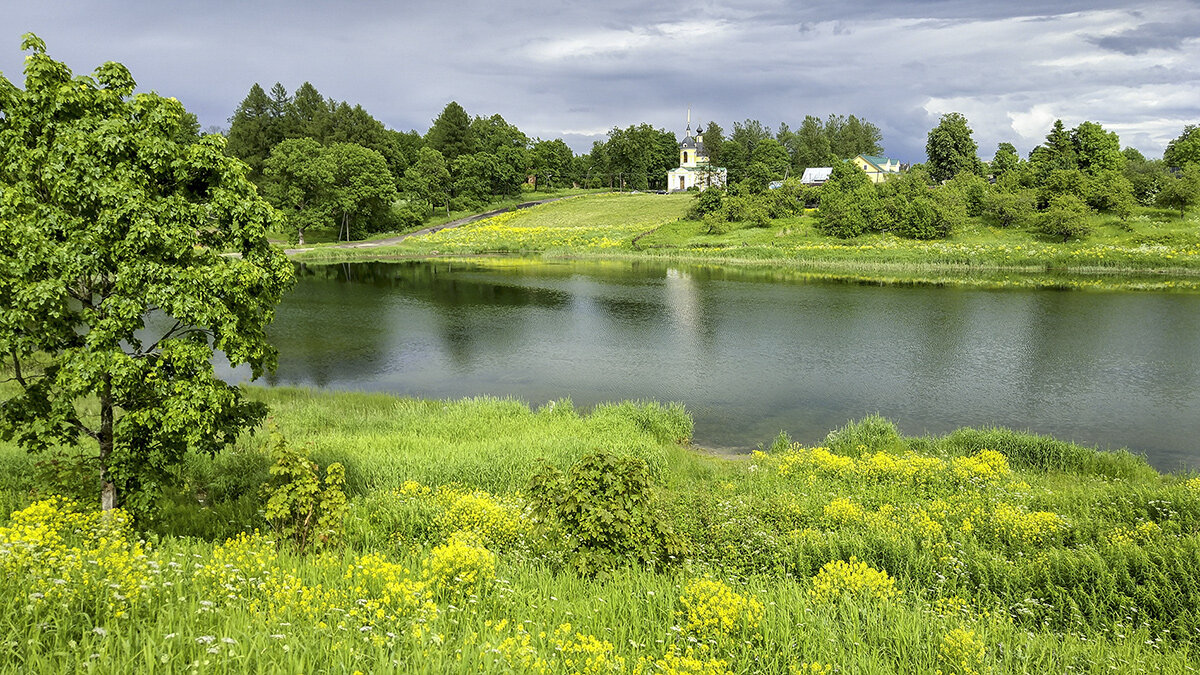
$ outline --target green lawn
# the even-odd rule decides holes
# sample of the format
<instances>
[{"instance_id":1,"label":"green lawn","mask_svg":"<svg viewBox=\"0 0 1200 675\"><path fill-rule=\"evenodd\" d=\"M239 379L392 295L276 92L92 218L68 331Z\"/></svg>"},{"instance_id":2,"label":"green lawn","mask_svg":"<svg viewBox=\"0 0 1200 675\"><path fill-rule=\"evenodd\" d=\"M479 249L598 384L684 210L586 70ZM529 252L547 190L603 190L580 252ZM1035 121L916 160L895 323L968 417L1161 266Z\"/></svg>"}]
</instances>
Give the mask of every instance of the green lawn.
<instances>
[{"instance_id":1,"label":"green lawn","mask_svg":"<svg viewBox=\"0 0 1200 675\"><path fill-rule=\"evenodd\" d=\"M996 228L974 218L947 240L917 241L876 234L845 240L823 236L814 229L815 214L777 220L764 229L737 225L725 234L708 234L703 223L684 219L691 195L609 194L582 197L493 218L372 251L315 251L301 255L305 261L344 260L441 255L508 254L620 258L657 257L724 264L786 266L835 277L897 282L1080 287L1095 286L1158 289L1200 289L1200 213L1180 219L1177 213L1143 208L1126 222L1102 215L1092 216L1093 233L1083 241L1053 242L1032 228Z\"/></svg>"},{"instance_id":2,"label":"green lawn","mask_svg":"<svg viewBox=\"0 0 1200 675\"><path fill-rule=\"evenodd\" d=\"M350 501L343 546L302 555L270 543L269 534L224 538L266 527L260 485L268 479L264 436L247 437L215 459L191 459L183 474L186 486L141 534L78 508L38 500L74 484L9 445L0 445L0 498L15 517L0 524L0 672L429 673L899 673L1188 672L1200 635L1200 478L1157 474L1139 458L1001 430L961 430L944 437L901 438L887 421L873 417L832 433L818 449L778 440L769 451L735 461L699 454L676 442L690 432L690 419L676 406L620 404L582 414L564 400L535 409L507 400L420 401L381 395L253 388L251 395L270 404L276 429L320 463L343 462ZM544 461L564 470L596 448L648 462L658 516L679 538L678 554L657 568L631 561L593 578L575 572L572 531L558 521L535 522L529 479Z\"/></svg>"}]
</instances>

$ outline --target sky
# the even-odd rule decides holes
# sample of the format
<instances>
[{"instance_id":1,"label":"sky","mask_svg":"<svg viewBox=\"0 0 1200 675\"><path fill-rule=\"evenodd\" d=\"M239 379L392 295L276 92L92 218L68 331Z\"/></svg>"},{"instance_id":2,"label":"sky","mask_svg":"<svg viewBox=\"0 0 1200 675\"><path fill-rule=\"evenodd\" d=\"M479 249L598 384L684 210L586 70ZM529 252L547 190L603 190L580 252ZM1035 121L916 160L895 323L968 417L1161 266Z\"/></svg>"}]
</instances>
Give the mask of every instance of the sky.
<instances>
[{"instance_id":1,"label":"sky","mask_svg":"<svg viewBox=\"0 0 1200 675\"><path fill-rule=\"evenodd\" d=\"M46 41L48 54L83 75L107 60L126 64L142 89L178 98L207 127L228 127L228 119L254 83L282 83L290 92L309 80L324 96L359 104L392 129L425 131L447 102L455 100L474 116L499 113L532 137L565 139L577 152L585 152L610 129L644 122L683 135L689 105L693 123L714 120L728 132L736 120L757 119L775 129L782 121L796 129L806 115L855 114L881 127L885 154L905 162L923 161L926 135L944 112L966 114L984 159L991 159L999 142L1013 142L1023 154L1041 142L1058 117L1070 127L1089 119L1119 134L1123 143L1156 158L1186 124L1200 123L1200 0L1153 2L982 0L795 2L654 2L623 0L596 2L469 0L465 2L153 0L100 1L0 0L0 73L22 87L20 34L32 31Z\"/></svg>"}]
</instances>

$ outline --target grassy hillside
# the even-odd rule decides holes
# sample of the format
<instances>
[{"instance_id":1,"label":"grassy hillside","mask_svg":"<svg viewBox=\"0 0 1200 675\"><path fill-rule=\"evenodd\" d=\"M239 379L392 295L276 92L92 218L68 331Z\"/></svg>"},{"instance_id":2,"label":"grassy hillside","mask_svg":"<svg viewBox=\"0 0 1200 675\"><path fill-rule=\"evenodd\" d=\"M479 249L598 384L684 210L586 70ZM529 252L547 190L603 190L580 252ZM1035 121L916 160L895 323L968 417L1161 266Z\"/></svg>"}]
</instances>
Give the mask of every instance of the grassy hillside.
<instances>
[{"instance_id":1,"label":"grassy hillside","mask_svg":"<svg viewBox=\"0 0 1200 675\"><path fill-rule=\"evenodd\" d=\"M0 522L0 672L813 673L1185 672L1194 661L1200 626L1200 479L1157 474L1139 458L1001 430L961 430L944 437L902 438L886 420L870 418L833 432L818 449L780 439L768 451L737 461L696 454L676 442L690 433L690 419L675 406L621 404L581 414L565 400L536 409L504 400L418 401L387 396L276 389L253 392L273 407L275 429L321 464L344 463L350 503L341 546L304 554L273 544L259 485L269 480L265 435L248 438L215 459L194 459L185 470L186 487L142 536L123 524L44 497L77 484L7 445L0 448L0 497L14 517ZM640 502L638 488L606 493L596 478L567 483L530 481L545 462L568 474L596 449L610 452L614 476L644 462L653 502ZM552 494L568 497L551 516L534 508ZM587 530L570 513L601 505ZM601 541L623 553L597 557Z\"/></svg>"},{"instance_id":2,"label":"grassy hillside","mask_svg":"<svg viewBox=\"0 0 1200 675\"><path fill-rule=\"evenodd\" d=\"M1200 214L1180 219L1177 213L1145 208L1125 222L1109 216L1092 216L1094 233L1083 241L1058 242L1030 228L996 228L974 218L947 240L918 241L876 234L845 240L823 236L814 229L815 214L776 220L764 229L735 224L728 233L708 234L704 223L684 219L691 195L608 194L582 197L504 215L426 237L410 239L398 246L368 250L319 250L300 255L303 260L345 260L438 255L519 254L591 257L658 257L729 264L784 265L841 277L912 282L1082 286L1099 285L1162 289L1200 289ZM1029 275L1057 274L1058 280L1038 279Z\"/></svg>"}]
</instances>

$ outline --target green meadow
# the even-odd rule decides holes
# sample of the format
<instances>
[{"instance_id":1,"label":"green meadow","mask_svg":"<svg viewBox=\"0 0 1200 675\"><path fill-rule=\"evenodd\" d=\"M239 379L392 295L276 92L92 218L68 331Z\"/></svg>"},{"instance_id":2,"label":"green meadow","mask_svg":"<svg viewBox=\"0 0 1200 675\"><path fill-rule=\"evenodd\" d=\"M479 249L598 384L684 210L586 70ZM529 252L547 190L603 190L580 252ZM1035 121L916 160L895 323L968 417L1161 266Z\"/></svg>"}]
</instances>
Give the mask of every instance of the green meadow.
<instances>
[{"instance_id":1,"label":"green meadow","mask_svg":"<svg viewBox=\"0 0 1200 675\"><path fill-rule=\"evenodd\" d=\"M1091 215L1092 234L1081 241L1064 242L1049 239L1034 228L993 228L980 218L974 218L947 239L932 241L909 240L890 234L870 234L846 240L820 234L815 227L815 213L773 220L767 228L734 223L728 232L709 234L703 221L685 219L693 198L691 194L604 194L582 196L488 219L388 246L366 250L320 249L300 254L297 259L313 262L466 255L528 255L558 257L661 258L728 265L786 267L832 278L881 282L1077 288L1103 287L1159 290L1200 289L1200 214L1181 219L1177 212L1143 207L1125 221L1109 215Z\"/></svg>"},{"instance_id":2,"label":"green meadow","mask_svg":"<svg viewBox=\"0 0 1200 675\"><path fill-rule=\"evenodd\" d=\"M70 471L69 456L29 456L9 444L0 449L0 500L10 516L0 526L0 671L28 673L228 672L609 673L1184 673L1194 668L1200 619L1200 478L1155 473L1141 458L999 429L963 429L942 437L902 437L888 420L870 417L833 432L816 448L783 439L746 457L718 457L688 445L692 421L679 405L624 403L580 411L564 400L534 408L512 400L434 401L292 389L250 389L274 411L269 426L213 458L191 458L158 515L136 523L91 509L95 486ZM324 546L299 547L265 517L273 447L281 442L319 464L318 476L344 468L347 508Z\"/></svg>"}]
</instances>

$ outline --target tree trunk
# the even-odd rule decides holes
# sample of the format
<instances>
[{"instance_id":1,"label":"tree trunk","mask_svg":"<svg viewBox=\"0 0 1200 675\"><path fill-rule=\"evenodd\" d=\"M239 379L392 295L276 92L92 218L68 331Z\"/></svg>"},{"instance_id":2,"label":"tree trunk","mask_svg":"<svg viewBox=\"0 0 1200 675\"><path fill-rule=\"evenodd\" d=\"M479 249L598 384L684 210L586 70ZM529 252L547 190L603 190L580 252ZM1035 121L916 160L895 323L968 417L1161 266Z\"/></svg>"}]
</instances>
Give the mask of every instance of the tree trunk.
<instances>
[{"instance_id":1,"label":"tree trunk","mask_svg":"<svg viewBox=\"0 0 1200 675\"><path fill-rule=\"evenodd\" d=\"M100 397L100 407L101 423L98 437L99 445L99 453L100 475L102 484L101 503L102 510L107 511L116 508L116 488L109 471L108 463L114 447L113 428L114 404L113 406L111 375L105 375Z\"/></svg>"},{"instance_id":2,"label":"tree trunk","mask_svg":"<svg viewBox=\"0 0 1200 675\"><path fill-rule=\"evenodd\" d=\"M304 233L304 229L300 228L302 229L298 229L298 245L302 246L305 245Z\"/></svg>"}]
</instances>

